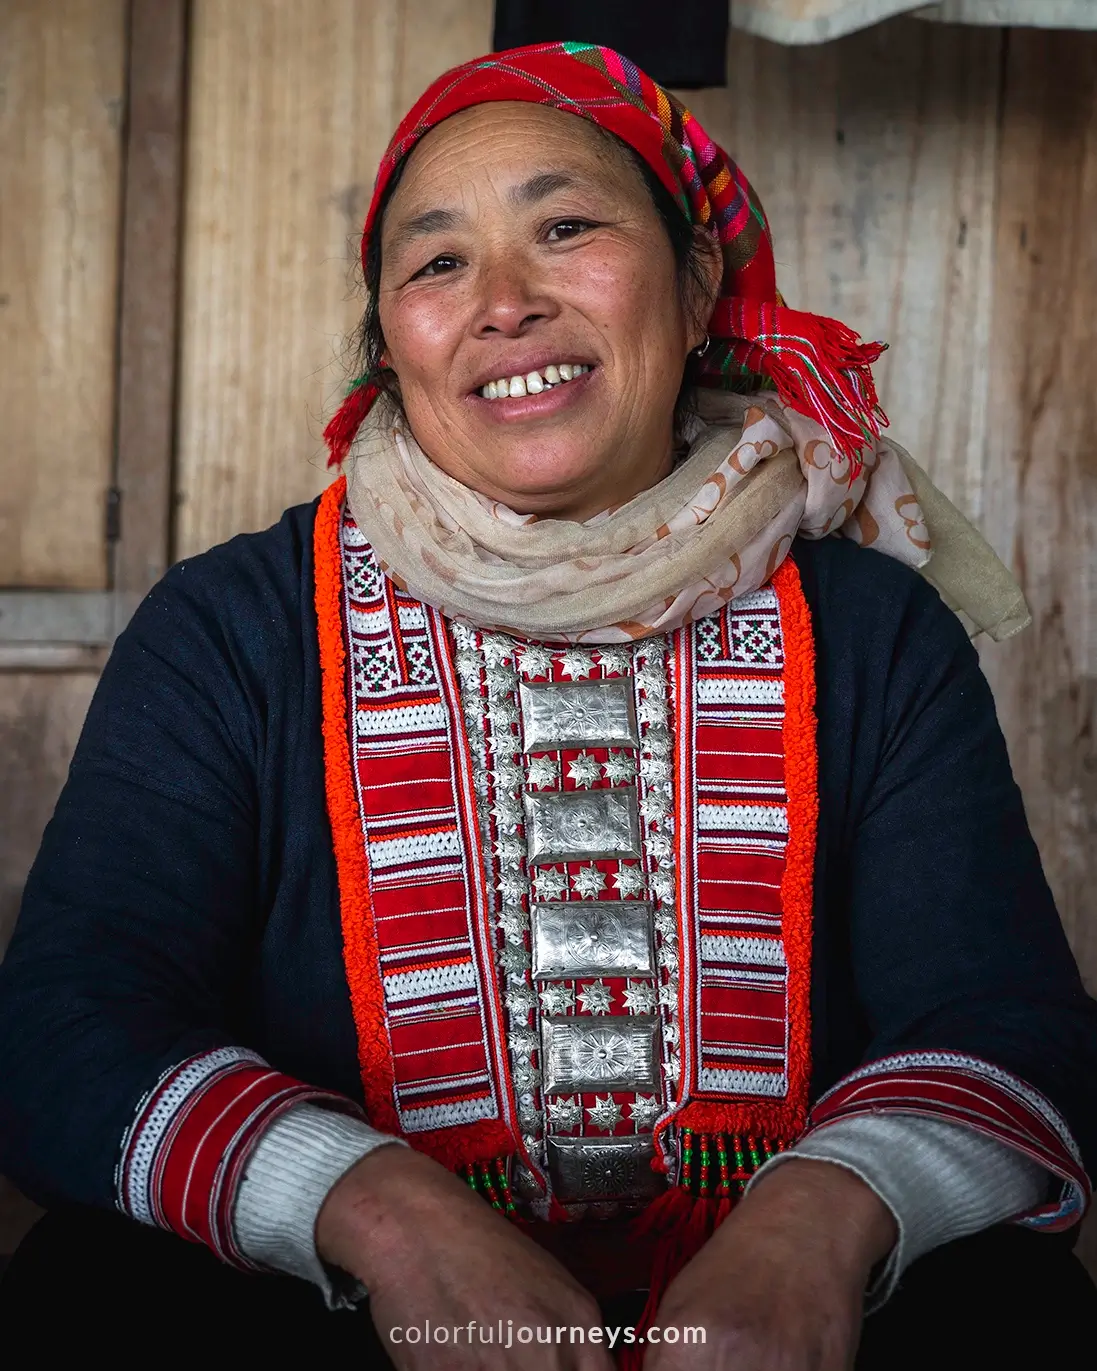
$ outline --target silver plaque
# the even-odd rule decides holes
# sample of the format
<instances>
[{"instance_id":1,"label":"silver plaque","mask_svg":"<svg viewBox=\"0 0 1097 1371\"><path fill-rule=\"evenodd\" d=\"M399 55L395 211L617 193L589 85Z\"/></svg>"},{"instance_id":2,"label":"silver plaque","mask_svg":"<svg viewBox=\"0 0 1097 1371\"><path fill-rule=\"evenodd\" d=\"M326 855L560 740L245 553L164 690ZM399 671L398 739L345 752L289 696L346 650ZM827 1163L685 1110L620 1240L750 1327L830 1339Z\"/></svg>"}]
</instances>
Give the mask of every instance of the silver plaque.
<instances>
[{"instance_id":1,"label":"silver plaque","mask_svg":"<svg viewBox=\"0 0 1097 1371\"><path fill-rule=\"evenodd\" d=\"M612 900L537 903L531 908L532 924L533 977L539 979L596 976L653 976L655 972L652 941L653 908L649 902Z\"/></svg>"},{"instance_id":2,"label":"silver plaque","mask_svg":"<svg viewBox=\"0 0 1097 1371\"><path fill-rule=\"evenodd\" d=\"M640 1199L654 1197L665 1188L665 1179L650 1168L655 1152L650 1137L623 1136L596 1139L553 1137L548 1140L548 1159L556 1195L563 1202L585 1201L609 1198L620 1199Z\"/></svg>"},{"instance_id":3,"label":"silver plaque","mask_svg":"<svg viewBox=\"0 0 1097 1371\"><path fill-rule=\"evenodd\" d=\"M654 1015L608 1016L572 1015L542 1017L544 1089L545 1093L573 1093L579 1091L652 1091L659 1088L660 1078L657 1038L658 1020Z\"/></svg>"},{"instance_id":4,"label":"silver plaque","mask_svg":"<svg viewBox=\"0 0 1097 1371\"><path fill-rule=\"evenodd\" d=\"M536 864L641 856L636 793L632 786L594 791L524 792L529 862Z\"/></svg>"},{"instance_id":5,"label":"silver plaque","mask_svg":"<svg viewBox=\"0 0 1097 1371\"><path fill-rule=\"evenodd\" d=\"M519 688L525 751L530 752L592 746L637 746L638 738L632 684L626 677L605 680L541 683L520 682Z\"/></svg>"}]
</instances>

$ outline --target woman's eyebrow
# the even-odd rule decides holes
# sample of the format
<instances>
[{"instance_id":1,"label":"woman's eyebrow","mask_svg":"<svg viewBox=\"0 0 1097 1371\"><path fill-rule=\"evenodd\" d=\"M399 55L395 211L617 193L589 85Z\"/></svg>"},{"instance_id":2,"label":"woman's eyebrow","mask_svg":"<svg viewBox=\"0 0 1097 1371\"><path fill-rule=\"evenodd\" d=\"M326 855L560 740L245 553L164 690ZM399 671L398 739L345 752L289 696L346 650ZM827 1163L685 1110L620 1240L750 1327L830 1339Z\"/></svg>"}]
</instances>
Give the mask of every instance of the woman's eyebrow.
<instances>
[{"instance_id":1,"label":"woman's eyebrow","mask_svg":"<svg viewBox=\"0 0 1097 1371\"><path fill-rule=\"evenodd\" d=\"M561 190L577 184L577 178L564 172L543 172L535 175L508 191L507 198L514 206L529 206Z\"/></svg>"},{"instance_id":2,"label":"woman's eyebrow","mask_svg":"<svg viewBox=\"0 0 1097 1371\"><path fill-rule=\"evenodd\" d=\"M454 229L468 218L463 211L438 208L425 211L397 225L392 232L390 250L425 236ZM507 191L507 200L516 207L529 206L561 190L577 184L577 178L564 172L541 172Z\"/></svg>"},{"instance_id":3,"label":"woman's eyebrow","mask_svg":"<svg viewBox=\"0 0 1097 1371\"><path fill-rule=\"evenodd\" d=\"M390 244L390 250L429 234L447 231L456 227L465 216L458 211L442 209L432 209L419 214L399 224L393 229Z\"/></svg>"}]
</instances>

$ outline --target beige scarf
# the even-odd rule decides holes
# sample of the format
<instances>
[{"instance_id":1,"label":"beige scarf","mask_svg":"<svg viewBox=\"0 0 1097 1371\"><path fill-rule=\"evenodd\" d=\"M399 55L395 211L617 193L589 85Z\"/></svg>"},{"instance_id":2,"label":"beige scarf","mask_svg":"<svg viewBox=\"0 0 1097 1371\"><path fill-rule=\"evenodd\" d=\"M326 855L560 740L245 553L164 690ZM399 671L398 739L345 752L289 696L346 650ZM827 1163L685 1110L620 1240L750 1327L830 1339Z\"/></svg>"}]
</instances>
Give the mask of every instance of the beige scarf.
<instances>
[{"instance_id":1,"label":"beige scarf","mask_svg":"<svg viewBox=\"0 0 1097 1371\"><path fill-rule=\"evenodd\" d=\"M387 572L417 598L472 624L551 641L614 643L672 631L767 583L798 535L815 540L836 532L919 569L974 632L986 631L997 641L1013 635L1031 621L1022 591L990 546L903 449L886 438L863 452L864 469L851 483L849 461L834 452L822 427L764 394L746 397L702 390L688 456L663 480L626 503L582 523L518 514L462 485L429 461L391 406L379 402L360 428L346 466L350 510Z\"/></svg>"}]
</instances>

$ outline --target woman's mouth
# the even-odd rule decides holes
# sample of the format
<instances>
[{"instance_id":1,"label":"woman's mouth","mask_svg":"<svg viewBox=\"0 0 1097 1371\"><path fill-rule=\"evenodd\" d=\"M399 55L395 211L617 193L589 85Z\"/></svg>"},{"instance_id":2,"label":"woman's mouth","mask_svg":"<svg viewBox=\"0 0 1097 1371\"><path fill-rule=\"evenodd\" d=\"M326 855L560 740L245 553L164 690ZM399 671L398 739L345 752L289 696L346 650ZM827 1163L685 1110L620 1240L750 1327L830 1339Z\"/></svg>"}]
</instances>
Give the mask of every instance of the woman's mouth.
<instances>
[{"instance_id":1,"label":"woman's mouth","mask_svg":"<svg viewBox=\"0 0 1097 1371\"><path fill-rule=\"evenodd\" d=\"M538 394L569 382L590 371L590 366L584 364L558 363L521 375L516 375L489 382L479 390L479 395L488 400L515 399Z\"/></svg>"}]
</instances>

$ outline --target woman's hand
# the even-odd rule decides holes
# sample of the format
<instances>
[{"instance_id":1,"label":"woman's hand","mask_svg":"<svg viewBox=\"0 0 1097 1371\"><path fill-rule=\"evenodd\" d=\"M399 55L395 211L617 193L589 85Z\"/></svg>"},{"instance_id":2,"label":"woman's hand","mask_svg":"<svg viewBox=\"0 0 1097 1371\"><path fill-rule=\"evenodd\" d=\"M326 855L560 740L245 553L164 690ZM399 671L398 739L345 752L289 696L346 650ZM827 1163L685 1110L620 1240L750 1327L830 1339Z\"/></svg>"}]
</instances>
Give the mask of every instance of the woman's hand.
<instances>
[{"instance_id":1,"label":"woman's hand","mask_svg":"<svg viewBox=\"0 0 1097 1371\"><path fill-rule=\"evenodd\" d=\"M644 1362L645 1371L826 1371L846 1371L853 1366L861 1328L863 1296L873 1266L888 1254L897 1237L892 1212L858 1176L834 1164L803 1159L785 1162L763 1177L668 1288L655 1320L661 1328L704 1327L705 1344L648 1344Z\"/></svg>"},{"instance_id":2,"label":"woman's hand","mask_svg":"<svg viewBox=\"0 0 1097 1371\"><path fill-rule=\"evenodd\" d=\"M364 1158L333 1187L317 1220L317 1248L323 1259L360 1279L370 1293L370 1316L399 1371L452 1368L458 1371L518 1367L532 1371L611 1371L612 1361L603 1346L570 1343L568 1329L601 1327L601 1313L595 1300L552 1258L442 1166L410 1149L385 1145ZM506 1345L509 1320L517 1328L562 1329L561 1342ZM407 1329L423 1329L427 1321L450 1332L446 1344L407 1341Z\"/></svg>"}]
</instances>

